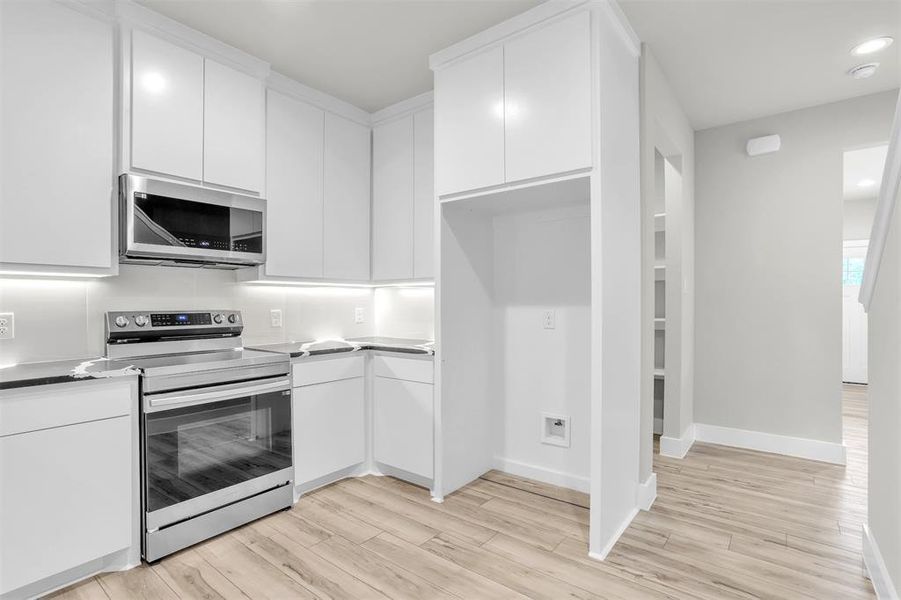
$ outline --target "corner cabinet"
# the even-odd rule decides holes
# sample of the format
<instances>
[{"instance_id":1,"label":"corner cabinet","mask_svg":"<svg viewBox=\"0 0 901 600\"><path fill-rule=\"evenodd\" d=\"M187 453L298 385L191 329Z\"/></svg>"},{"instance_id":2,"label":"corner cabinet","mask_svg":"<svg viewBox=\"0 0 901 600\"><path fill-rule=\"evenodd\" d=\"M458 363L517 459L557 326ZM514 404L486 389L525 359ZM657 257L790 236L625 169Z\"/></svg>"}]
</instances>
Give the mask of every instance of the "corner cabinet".
<instances>
[{"instance_id":1,"label":"corner cabinet","mask_svg":"<svg viewBox=\"0 0 901 600\"><path fill-rule=\"evenodd\" d=\"M373 207L372 227L373 235L372 278L376 281L391 281L433 278L434 183L433 168L434 113L431 107L373 126L373 179L372 183Z\"/></svg>"},{"instance_id":2,"label":"corner cabinet","mask_svg":"<svg viewBox=\"0 0 901 600\"><path fill-rule=\"evenodd\" d=\"M136 28L130 35L130 95L129 116L123 121L130 124L128 135L129 160L125 164L128 168L219 187L225 187L259 194L263 193L265 115L263 82L259 79Z\"/></svg>"},{"instance_id":3,"label":"corner cabinet","mask_svg":"<svg viewBox=\"0 0 901 600\"><path fill-rule=\"evenodd\" d=\"M114 197L114 26L112 21L69 5L55 2L0 2L0 89L2 93L0 111L0 271L68 271L98 274L114 274L112 212Z\"/></svg>"},{"instance_id":4,"label":"corner cabinet","mask_svg":"<svg viewBox=\"0 0 901 600\"><path fill-rule=\"evenodd\" d=\"M438 175L438 195L448 195L555 174L590 168L592 164L591 139L591 93L590 14L582 10L510 39L504 44L448 64L436 71L436 104L439 108L437 122L439 168Z\"/></svg>"}]
</instances>

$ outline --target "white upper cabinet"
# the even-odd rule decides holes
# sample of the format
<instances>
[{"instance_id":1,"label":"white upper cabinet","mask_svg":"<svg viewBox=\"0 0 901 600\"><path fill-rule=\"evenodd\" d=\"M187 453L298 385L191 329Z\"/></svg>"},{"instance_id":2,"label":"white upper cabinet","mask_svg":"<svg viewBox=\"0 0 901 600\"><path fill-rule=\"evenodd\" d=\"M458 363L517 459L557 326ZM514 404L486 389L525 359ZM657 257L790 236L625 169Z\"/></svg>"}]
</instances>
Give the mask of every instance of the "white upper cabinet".
<instances>
[{"instance_id":1,"label":"white upper cabinet","mask_svg":"<svg viewBox=\"0 0 901 600\"><path fill-rule=\"evenodd\" d=\"M411 278L413 273L414 213L414 118L411 114L398 120L373 128L373 205L372 228L373 233L372 258L372 275L374 280L395 280Z\"/></svg>"},{"instance_id":2,"label":"white upper cabinet","mask_svg":"<svg viewBox=\"0 0 901 600\"><path fill-rule=\"evenodd\" d=\"M505 134L506 180L510 182L591 167L591 82L590 59L590 13L584 11L505 43L504 50Z\"/></svg>"},{"instance_id":3,"label":"white upper cabinet","mask_svg":"<svg viewBox=\"0 0 901 600\"><path fill-rule=\"evenodd\" d=\"M437 192L441 196L592 167L592 137L591 32L589 11L583 11L511 38L502 44L436 68Z\"/></svg>"},{"instance_id":4,"label":"white upper cabinet","mask_svg":"<svg viewBox=\"0 0 901 600\"><path fill-rule=\"evenodd\" d=\"M138 30L132 32L131 139L131 164L133 168L199 181L203 179L204 105L204 59L197 54Z\"/></svg>"},{"instance_id":5,"label":"white upper cabinet","mask_svg":"<svg viewBox=\"0 0 901 600\"><path fill-rule=\"evenodd\" d=\"M114 185L114 85L113 25L56 2L0 2L0 131L0 262L5 270L30 270L35 265L109 270L112 266L112 213Z\"/></svg>"},{"instance_id":6,"label":"white upper cabinet","mask_svg":"<svg viewBox=\"0 0 901 600\"><path fill-rule=\"evenodd\" d=\"M414 199L413 208L414 212L413 235L413 277L417 279L434 278L434 211L435 207L434 182L434 110L430 109L414 114Z\"/></svg>"},{"instance_id":7,"label":"white upper cabinet","mask_svg":"<svg viewBox=\"0 0 901 600\"><path fill-rule=\"evenodd\" d=\"M269 89L267 96L267 151L266 186L267 192L266 235L267 245L266 274L279 277L318 278L323 277L323 199L322 192L324 111Z\"/></svg>"},{"instance_id":8,"label":"white upper cabinet","mask_svg":"<svg viewBox=\"0 0 901 600\"><path fill-rule=\"evenodd\" d=\"M255 192L262 192L264 151L264 92L262 82L251 76L206 58L204 63L203 122L203 178L206 183Z\"/></svg>"},{"instance_id":9,"label":"white upper cabinet","mask_svg":"<svg viewBox=\"0 0 901 600\"><path fill-rule=\"evenodd\" d=\"M504 49L497 47L451 65L437 72L435 78L435 102L437 109L437 153L439 164L437 175L438 194L443 195L505 183L504 164Z\"/></svg>"},{"instance_id":10,"label":"white upper cabinet","mask_svg":"<svg viewBox=\"0 0 901 600\"><path fill-rule=\"evenodd\" d=\"M371 133L368 127L330 113L325 114L324 177L324 277L331 279L366 281L370 279L370 181Z\"/></svg>"}]
</instances>

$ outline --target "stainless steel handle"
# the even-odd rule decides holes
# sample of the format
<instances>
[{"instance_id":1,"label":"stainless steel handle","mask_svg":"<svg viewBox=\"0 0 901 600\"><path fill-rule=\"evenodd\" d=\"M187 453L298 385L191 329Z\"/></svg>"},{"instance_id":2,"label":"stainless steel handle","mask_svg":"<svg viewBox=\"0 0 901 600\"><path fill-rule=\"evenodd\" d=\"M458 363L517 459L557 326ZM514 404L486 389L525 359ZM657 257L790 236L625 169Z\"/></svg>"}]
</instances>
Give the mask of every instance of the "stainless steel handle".
<instances>
[{"instance_id":1,"label":"stainless steel handle","mask_svg":"<svg viewBox=\"0 0 901 600\"><path fill-rule=\"evenodd\" d=\"M274 381L234 384L219 386L199 392L190 392L186 393L182 391L156 395L149 398L145 396L146 411L151 412L168 408L190 406L209 403L265 393L291 390L291 381L289 377L281 377Z\"/></svg>"}]
</instances>

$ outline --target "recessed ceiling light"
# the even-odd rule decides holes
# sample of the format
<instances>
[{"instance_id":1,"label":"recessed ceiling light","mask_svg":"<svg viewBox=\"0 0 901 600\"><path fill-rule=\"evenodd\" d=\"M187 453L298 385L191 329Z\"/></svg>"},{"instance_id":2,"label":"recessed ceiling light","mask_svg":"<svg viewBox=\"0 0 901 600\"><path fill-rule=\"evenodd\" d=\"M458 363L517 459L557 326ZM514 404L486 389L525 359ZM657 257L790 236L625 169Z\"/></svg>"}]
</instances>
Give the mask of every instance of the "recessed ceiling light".
<instances>
[{"instance_id":1,"label":"recessed ceiling light","mask_svg":"<svg viewBox=\"0 0 901 600\"><path fill-rule=\"evenodd\" d=\"M885 49L893 43L893 38L889 37L880 37L878 38L870 39L854 47L851 51L852 55L859 56L874 53Z\"/></svg>"},{"instance_id":2,"label":"recessed ceiling light","mask_svg":"<svg viewBox=\"0 0 901 600\"><path fill-rule=\"evenodd\" d=\"M865 79L874 75L880 63L866 63L868 64L859 65L851 69L848 73L850 75L855 79Z\"/></svg>"},{"instance_id":3,"label":"recessed ceiling light","mask_svg":"<svg viewBox=\"0 0 901 600\"><path fill-rule=\"evenodd\" d=\"M875 186L876 184L875 180L867 178L858 181L857 186L861 188L867 188Z\"/></svg>"}]
</instances>

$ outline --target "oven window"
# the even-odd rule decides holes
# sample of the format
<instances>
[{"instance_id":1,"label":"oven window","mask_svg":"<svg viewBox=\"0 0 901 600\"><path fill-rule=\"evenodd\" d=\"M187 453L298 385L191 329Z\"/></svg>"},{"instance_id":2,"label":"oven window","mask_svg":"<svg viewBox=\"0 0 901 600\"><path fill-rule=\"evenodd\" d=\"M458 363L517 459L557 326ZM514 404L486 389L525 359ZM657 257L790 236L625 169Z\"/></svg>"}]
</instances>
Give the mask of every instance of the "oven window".
<instances>
[{"instance_id":1,"label":"oven window","mask_svg":"<svg viewBox=\"0 0 901 600\"><path fill-rule=\"evenodd\" d=\"M134 197L135 214L134 229L134 241L139 243L240 252L262 253L262 212L141 193L136 193Z\"/></svg>"},{"instance_id":2,"label":"oven window","mask_svg":"<svg viewBox=\"0 0 901 600\"><path fill-rule=\"evenodd\" d=\"M147 495L147 511L151 512L290 467L292 463L290 393L275 392L266 394L147 414L145 418Z\"/></svg>"}]
</instances>

